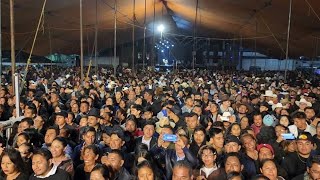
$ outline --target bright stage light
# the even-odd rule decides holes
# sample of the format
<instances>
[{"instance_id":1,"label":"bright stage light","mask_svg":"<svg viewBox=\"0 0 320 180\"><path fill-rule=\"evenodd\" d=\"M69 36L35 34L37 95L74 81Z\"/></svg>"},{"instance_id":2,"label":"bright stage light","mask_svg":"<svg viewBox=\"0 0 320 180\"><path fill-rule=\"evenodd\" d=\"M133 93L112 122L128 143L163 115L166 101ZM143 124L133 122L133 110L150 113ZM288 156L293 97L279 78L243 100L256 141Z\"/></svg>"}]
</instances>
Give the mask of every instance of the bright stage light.
<instances>
[{"instance_id":1,"label":"bright stage light","mask_svg":"<svg viewBox=\"0 0 320 180\"><path fill-rule=\"evenodd\" d=\"M160 33L164 33L163 32L165 28L163 24L160 24L157 28L157 29Z\"/></svg>"}]
</instances>

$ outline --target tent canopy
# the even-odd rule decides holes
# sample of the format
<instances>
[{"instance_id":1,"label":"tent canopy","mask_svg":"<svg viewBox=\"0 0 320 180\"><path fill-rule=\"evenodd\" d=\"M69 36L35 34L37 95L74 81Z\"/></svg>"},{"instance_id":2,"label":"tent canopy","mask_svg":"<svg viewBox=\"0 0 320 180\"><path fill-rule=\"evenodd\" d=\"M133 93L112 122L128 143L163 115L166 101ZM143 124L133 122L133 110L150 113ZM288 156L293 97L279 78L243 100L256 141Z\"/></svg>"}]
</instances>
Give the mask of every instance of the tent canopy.
<instances>
[{"instance_id":1,"label":"tent canopy","mask_svg":"<svg viewBox=\"0 0 320 180\"><path fill-rule=\"evenodd\" d=\"M257 47L259 51L271 56L285 58L289 6L289 0L199 0L196 30L196 36L226 39L234 38L238 43L242 37L243 45L247 48ZM54 52L68 54L80 53L79 0L47 0L44 17L33 54L46 55ZM145 1L146 3L146 14L147 36L153 36L153 27L160 23L164 23L167 28L165 33L175 34L177 36L193 36L197 0L135 0L136 28L136 39L143 37L143 31L145 12ZM293 0L291 32L289 57L297 57L301 56L312 57L318 56L320 32L320 0ZM96 19L98 22L98 50L113 47L114 15L114 0L83 0L84 44L84 49L88 54L92 53ZM17 50L23 50L29 52L44 0L20 0L15 2L15 14L16 46ZM133 0L117 0L118 44L125 43L131 41L133 18ZM3 38L3 49L10 49L9 1L2 1L2 7L1 11Z\"/></svg>"}]
</instances>

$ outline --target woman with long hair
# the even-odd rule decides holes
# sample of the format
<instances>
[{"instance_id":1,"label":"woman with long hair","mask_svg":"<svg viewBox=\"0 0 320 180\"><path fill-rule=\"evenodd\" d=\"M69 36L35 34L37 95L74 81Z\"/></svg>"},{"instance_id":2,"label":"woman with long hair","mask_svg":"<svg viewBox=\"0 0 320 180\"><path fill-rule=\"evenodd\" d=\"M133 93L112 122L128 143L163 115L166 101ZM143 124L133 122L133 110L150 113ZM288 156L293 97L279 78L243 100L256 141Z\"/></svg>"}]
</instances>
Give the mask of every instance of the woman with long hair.
<instances>
[{"instance_id":1,"label":"woman with long hair","mask_svg":"<svg viewBox=\"0 0 320 180\"><path fill-rule=\"evenodd\" d=\"M206 135L206 131L204 127L200 126L197 126L194 131L193 135L193 139L191 143L189 148L190 150L193 154L193 155L197 156L198 154L199 149L204 145L206 145L207 139Z\"/></svg>"},{"instance_id":2,"label":"woman with long hair","mask_svg":"<svg viewBox=\"0 0 320 180\"><path fill-rule=\"evenodd\" d=\"M1 177L6 180L27 180L30 178L23 172L24 170L24 164L19 151L18 151L14 149L7 149L3 154L1 157L1 169L2 169L1 173Z\"/></svg>"}]
</instances>

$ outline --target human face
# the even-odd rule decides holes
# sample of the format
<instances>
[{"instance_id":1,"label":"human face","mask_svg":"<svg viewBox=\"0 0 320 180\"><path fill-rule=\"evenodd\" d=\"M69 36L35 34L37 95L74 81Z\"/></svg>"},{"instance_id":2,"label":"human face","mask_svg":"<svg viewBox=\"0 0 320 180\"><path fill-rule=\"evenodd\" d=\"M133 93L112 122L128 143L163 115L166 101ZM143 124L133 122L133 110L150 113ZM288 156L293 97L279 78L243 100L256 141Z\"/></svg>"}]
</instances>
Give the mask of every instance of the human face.
<instances>
[{"instance_id":1,"label":"human face","mask_svg":"<svg viewBox=\"0 0 320 180\"><path fill-rule=\"evenodd\" d=\"M190 106L191 108L194 104L194 100L192 98L188 98L186 101L186 105Z\"/></svg>"},{"instance_id":2,"label":"human face","mask_svg":"<svg viewBox=\"0 0 320 180\"><path fill-rule=\"evenodd\" d=\"M240 105L240 107L238 109L239 114L246 114L247 112L248 111L246 106L244 105Z\"/></svg>"},{"instance_id":3,"label":"human face","mask_svg":"<svg viewBox=\"0 0 320 180\"><path fill-rule=\"evenodd\" d=\"M216 134L213 138L212 136L211 141L213 145L215 148L219 148L219 149L223 148L224 140L223 134L222 133L218 133L220 134Z\"/></svg>"},{"instance_id":4,"label":"human face","mask_svg":"<svg viewBox=\"0 0 320 180\"><path fill-rule=\"evenodd\" d=\"M104 133L102 135L102 139L105 145L109 146L110 144L110 136L108 134Z\"/></svg>"},{"instance_id":5,"label":"human face","mask_svg":"<svg viewBox=\"0 0 320 180\"><path fill-rule=\"evenodd\" d=\"M228 143L224 146L225 150L226 153L235 152L239 152L241 146L237 145L239 144L235 142L230 142Z\"/></svg>"},{"instance_id":6,"label":"human face","mask_svg":"<svg viewBox=\"0 0 320 180\"><path fill-rule=\"evenodd\" d=\"M81 103L80 108L80 112L85 113L87 113L89 109L89 106L85 103Z\"/></svg>"},{"instance_id":7,"label":"human face","mask_svg":"<svg viewBox=\"0 0 320 180\"><path fill-rule=\"evenodd\" d=\"M71 110L73 113L78 113L79 109L78 103L77 105L76 103L72 105Z\"/></svg>"},{"instance_id":8,"label":"human face","mask_svg":"<svg viewBox=\"0 0 320 180\"><path fill-rule=\"evenodd\" d=\"M200 107L195 107L193 110L193 112L197 114L199 117L202 113L202 111Z\"/></svg>"},{"instance_id":9,"label":"human face","mask_svg":"<svg viewBox=\"0 0 320 180\"><path fill-rule=\"evenodd\" d=\"M153 114L151 113L153 112L147 111L146 112L145 111L143 115L144 119L151 119Z\"/></svg>"},{"instance_id":10,"label":"human face","mask_svg":"<svg viewBox=\"0 0 320 180\"><path fill-rule=\"evenodd\" d=\"M19 145L18 151L19 151L22 158L27 158L30 154L29 149L25 144L20 146Z\"/></svg>"},{"instance_id":11,"label":"human face","mask_svg":"<svg viewBox=\"0 0 320 180\"><path fill-rule=\"evenodd\" d=\"M51 144L53 141L57 136L56 131L53 129L48 129L46 132L44 140L45 142L45 144L50 145L51 145Z\"/></svg>"},{"instance_id":12,"label":"human face","mask_svg":"<svg viewBox=\"0 0 320 180\"><path fill-rule=\"evenodd\" d=\"M303 130L305 130L307 126L306 123L306 119L302 118L295 118L294 121L295 126L296 125L298 129Z\"/></svg>"},{"instance_id":13,"label":"human face","mask_svg":"<svg viewBox=\"0 0 320 180\"><path fill-rule=\"evenodd\" d=\"M240 173L242 169L241 164L238 158L234 156L231 156L227 158L225 166L225 170L227 174L234 171L237 172L239 172Z\"/></svg>"},{"instance_id":14,"label":"human face","mask_svg":"<svg viewBox=\"0 0 320 180\"><path fill-rule=\"evenodd\" d=\"M83 154L83 158L85 165L94 165L96 160L98 159L98 155L95 154L92 149L85 149L84 153Z\"/></svg>"},{"instance_id":15,"label":"human face","mask_svg":"<svg viewBox=\"0 0 320 180\"><path fill-rule=\"evenodd\" d=\"M319 180L320 178L320 165L316 163L313 163L311 167L307 169L308 172L312 180Z\"/></svg>"},{"instance_id":16,"label":"human face","mask_svg":"<svg viewBox=\"0 0 320 180\"><path fill-rule=\"evenodd\" d=\"M249 126L249 121L247 117L243 117L240 122L241 129L245 129L246 128Z\"/></svg>"},{"instance_id":17,"label":"human face","mask_svg":"<svg viewBox=\"0 0 320 180\"><path fill-rule=\"evenodd\" d=\"M57 114L55 123L59 126L64 126L66 122L65 117L60 115L58 115Z\"/></svg>"},{"instance_id":18,"label":"human face","mask_svg":"<svg viewBox=\"0 0 320 180\"><path fill-rule=\"evenodd\" d=\"M286 132L285 128L284 128L280 126L276 126L275 129L277 138L278 137L282 136L280 135L285 133L286 133Z\"/></svg>"},{"instance_id":19,"label":"human face","mask_svg":"<svg viewBox=\"0 0 320 180\"><path fill-rule=\"evenodd\" d=\"M98 118L94 116L88 116L88 126L95 127L96 126L98 122Z\"/></svg>"},{"instance_id":20,"label":"human face","mask_svg":"<svg viewBox=\"0 0 320 180\"><path fill-rule=\"evenodd\" d=\"M312 109L307 109L305 110L306 118L309 119L310 119L314 117L315 115L315 111Z\"/></svg>"},{"instance_id":21,"label":"human face","mask_svg":"<svg viewBox=\"0 0 320 180\"><path fill-rule=\"evenodd\" d=\"M271 180L277 180L277 169L275 164L273 163L275 162L270 161L266 161L268 162L265 162L261 169L260 169L263 175L265 175L267 177Z\"/></svg>"},{"instance_id":22,"label":"human face","mask_svg":"<svg viewBox=\"0 0 320 180\"><path fill-rule=\"evenodd\" d=\"M152 180L154 179L154 175L153 170L149 167L146 166L141 168L138 170L138 179L141 180Z\"/></svg>"},{"instance_id":23,"label":"human face","mask_svg":"<svg viewBox=\"0 0 320 180\"><path fill-rule=\"evenodd\" d=\"M313 144L310 141L306 140L297 140L297 147L298 153L302 156L309 156L313 148Z\"/></svg>"},{"instance_id":24,"label":"human face","mask_svg":"<svg viewBox=\"0 0 320 180\"><path fill-rule=\"evenodd\" d=\"M37 129L43 128L42 127L44 123L44 122L41 116L37 116L34 120L34 127Z\"/></svg>"},{"instance_id":25,"label":"human face","mask_svg":"<svg viewBox=\"0 0 320 180\"><path fill-rule=\"evenodd\" d=\"M103 175L100 170L94 170L96 171L92 171L90 175L90 180L100 180L105 179L103 176Z\"/></svg>"},{"instance_id":26,"label":"human face","mask_svg":"<svg viewBox=\"0 0 320 180\"><path fill-rule=\"evenodd\" d=\"M216 156L211 150L207 149L206 149L204 150L203 151L203 152L201 156L202 162L204 163L205 167L210 168L214 166L216 158Z\"/></svg>"},{"instance_id":27,"label":"human face","mask_svg":"<svg viewBox=\"0 0 320 180\"><path fill-rule=\"evenodd\" d=\"M205 135L203 131L196 131L194 134L194 139L197 144L200 145L204 142L205 138Z\"/></svg>"},{"instance_id":28,"label":"human face","mask_svg":"<svg viewBox=\"0 0 320 180\"><path fill-rule=\"evenodd\" d=\"M135 122L134 122L130 120L131 121L127 121L125 125L126 130L131 133L135 132L136 130L136 126Z\"/></svg>"},{"instance_id":29,"label":"human face","mask_svg":"<svg viewBox=\"0 0 320 180\"><path fill-rule=\"evenodd\" d=\"M239 137L241 132L240 126L238 125L233 125L231 129L231 134L237 137Z\"/></svg>"},{"instance_id":30,"label":"human face","mask_svg":"<svg viewBox=\"0 0 320 180\"><path fill-rule=\"evenodd\" d=\"M193 129L195 129L197 127L198 123L197 115L196 117L194 114L194 116L187 118L187 124L188 128Z\"/></svg>"},{"instance_id":31,"label":"human face","mask_svg":"<svg viewBox=\"0 0 320 180\"><path fill-rule=\"evenodd\" d=\"M120 170L120 169L122 166L124 162L118 154L114 153L109 153L107 157L107 159L110 164L112 168L112 169L117 171Z\"/></svg>"},{"instance_id":32,"label":"human face","mask_svg":"<svg viewBox=\"0 0 320 180\"><path fill-rule=\"evenodd\" d=\"M20 122L18 128L18 133L20 133L24 131L25 129L30 128L29 124L26 122Z\"/></svg>"},{"instance_id":33,"label":"human face","mask_svg":"<svg viewBox=\"0 0 320 180\"><path fill-rule=\"evenodd\" d=\"M53 158L55 158L60 157L64 155L64 149L65 149L60 141L56 140L54 140L51 145L50 148L50 150L52 154Z\"/></svg>"},{"instance_id":34,"label":"human face","mask_svg":"<svg viewBox=\"0 0 320 180\"><path fill-rule=\"evenodd\" d=\"M110 138L110 148L113 149L121 149L121 148L124 143L120 137L117 136L119 135L113 134L112 134Z\"/></svg>"},{"instance_id":35,"label":"human face","mask_svg":"<svg viewBox=\"0 0 320 180\"><path fill-rule=\"evenodd\" d=\"M95 139L95 133L90 131L88 132L87 133L83 135L83 139L84 139L86 145L92 145L94 143Z\"/></svg>"},{"instance_id":36,"label":"human face","mask_svg":"<svg viewBox=\"0 0 320 180\"><path fill-rule=\"evenodd\" d=\"M253 118L254 122L254 125L258 127L261 127L262 125L262 116L261 115L258 115L254 116L254 120Z\"/></svg>"},{"instance_id":37,"label":"human face","mask_svg":"<svg viewBox=\"0 0 320 180\"><path fill-rule=\"evenodd\" d=\"M254 151L256 148L256 141L250 137L248 136L246 137L244 137L243 141L245 142L243 143L246 150L247 151Z\"/></svg>"},{"instance_id":38,"label":"human face","mask_svg":"<svg viewBox=\"0 0 320 180\"><path fill-rule=\"evenodd\" d=\"M21 135L17 137L17 145L18 147L25 143L29 142L26 140L24 135Z\"/></svg>"},{"instance_id":39,"label":"human face","mask_svg":"<svg viewBox=\"0 0 320 180\"><path fill-rule=\"evenodd\" d=\"M144 137L149 138L151 138L153 135L155 131L154 126L152 125L146 125L146 127L145 125L143 129L144 135Z\"/></svg>"},{"instance_id":40,"label":"human face","mask_svg":"<svg viewBox=\"0 0 320 180\"><path fill-rule=\"evenodd\" d=\"M8 176L9 175L14 174L18 171L15 166L13 162L10 159L8 155L6 155L2 157L1 164L2 172L3 170L4 174Z\"/></svg>"},{"instance_id":41,"label":"human face","mask_svg":"<svg viewBox=\"0 0 320 180\"><path fill-rule=\"evenodd\" d=\"M173 169L173 173L172 180L191 180L192 178L192 176L190 176L189 171L187 168L183 167L176 167Z\"/></svg>"},{"instance_id":42,"label":"human face","mask_svg":"<svg viewBox=\"0 0 320 180\"><path fill-rule=\"evenodd\" d=\"M259 160L261 161L267 159L273 159L274 157L270 149L266 148L267 147L262 147L259 152Z\"/></svg>"},{"instance_id":43,"label":"human face","mask_svg":"<svg viewBox=\"0 0 320 180\"><path fill-rule=\"evenodd\" d=\"M288 127L289 123L289 121L287 117L286 116L282 116L279 121L279 124L281 124L287 127Z\"/></svg>"},{"instance_id":44,"label":"human face","mask_svg":"<svg viewBox=\"0 0 320 180\"><path fill-rule=\"evenodd\" d=\"M35 175L40 176L44 176L48 174L48 173L51 169L50 166L51 168L51 163L45 159L45 157L41 155L37 154L32 156L32 165L33 173L34 171Z\"/></svg>"}]
</instances>

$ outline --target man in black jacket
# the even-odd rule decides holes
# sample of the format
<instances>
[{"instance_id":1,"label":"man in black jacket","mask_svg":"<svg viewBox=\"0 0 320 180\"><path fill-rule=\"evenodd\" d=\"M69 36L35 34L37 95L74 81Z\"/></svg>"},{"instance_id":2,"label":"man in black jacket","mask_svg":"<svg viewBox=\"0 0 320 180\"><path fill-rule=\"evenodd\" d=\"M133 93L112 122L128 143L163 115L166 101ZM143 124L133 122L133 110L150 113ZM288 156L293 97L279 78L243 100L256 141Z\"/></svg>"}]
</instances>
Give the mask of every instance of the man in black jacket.
<instances>
[{"instance_id":1,"label":"man in black jacket","mask_svg":"<svg viewBox=\"0 0 320 180\"><path fill-rule=\"evenodd\" d=\"M142 143L147 145L149 150L153 147L157 145L157 138L153 137L153 136L155 132L155 125L153 121L146 121L146 123L143 128L143 131L144 135L140 137L136 138L135 143L136 144L135 147L139 146L139 144L143 144Z\"/></svg>"},{"instance_id":2,"label":"man in black jacket","mask_svg":"<svg viewBox=\"0 0 320 180\"><path fill-rule=\"evenodd\" d=\"M69 173L61 169L56 166L53 166L52 161L51 163L52 156L51 152L47 149L40 149L36 151L35 151L33 156L32 159L32 168L34 172L30 177L29 180L45 179L50 180L71 180Z\"/></svg>"}]
</instances>

